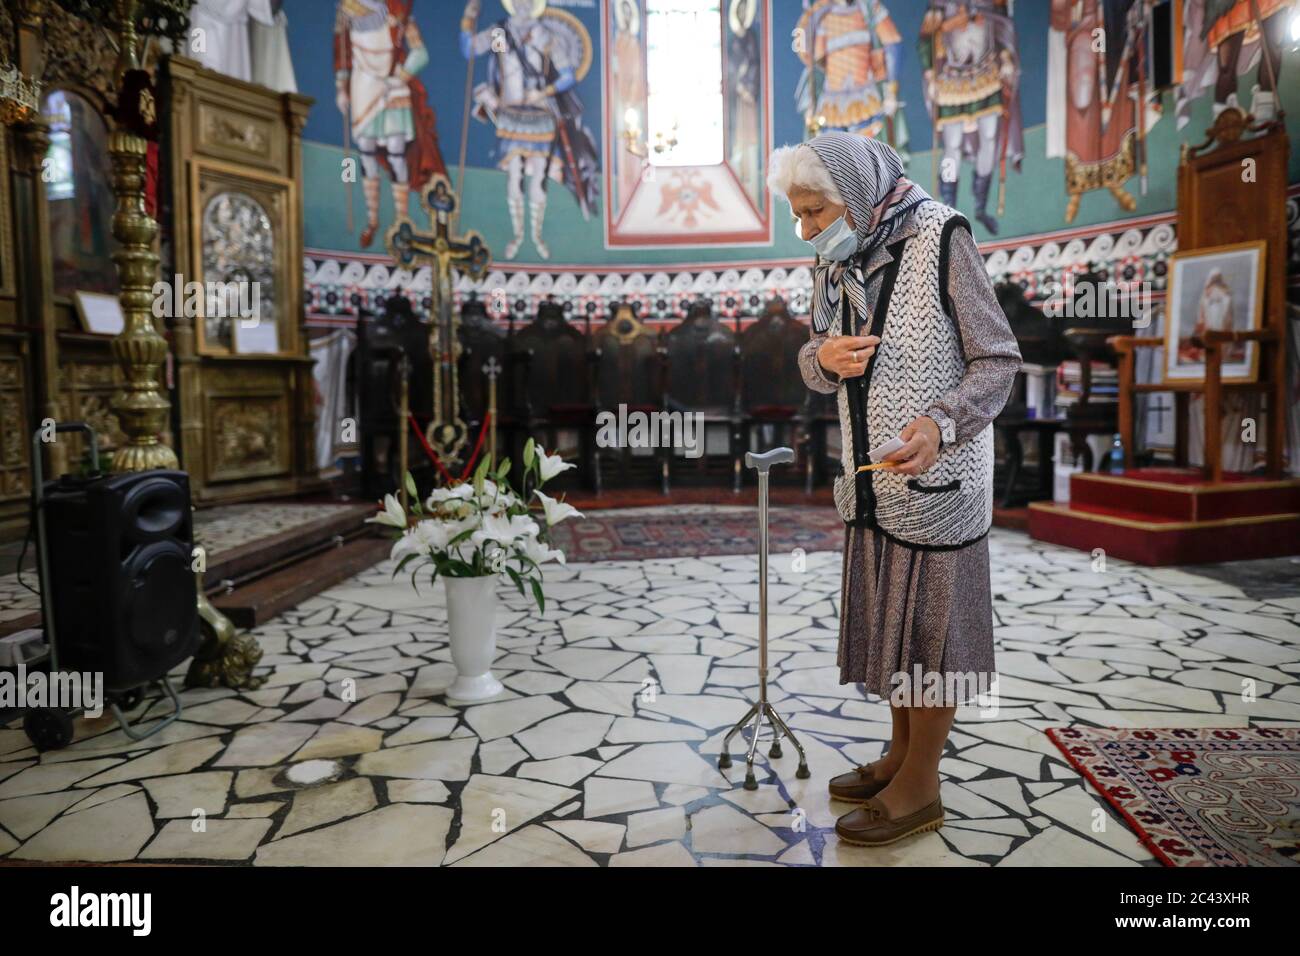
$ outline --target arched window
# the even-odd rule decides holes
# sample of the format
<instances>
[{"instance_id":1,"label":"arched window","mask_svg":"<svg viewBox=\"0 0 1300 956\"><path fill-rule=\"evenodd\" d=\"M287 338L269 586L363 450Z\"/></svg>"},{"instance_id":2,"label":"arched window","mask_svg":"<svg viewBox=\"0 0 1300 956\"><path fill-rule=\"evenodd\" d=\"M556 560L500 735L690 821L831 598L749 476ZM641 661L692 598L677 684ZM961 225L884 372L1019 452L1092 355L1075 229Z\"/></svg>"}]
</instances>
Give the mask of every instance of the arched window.
<instances>
[{"instance_id":1,"label":"arched window","mask_svg":"<svg viewBox=\"0 0 1300 956\"><path fill-rule=\"evenodd\" d=\"M56 91L46 98L45 116L49 124L49 144L43 170L43 177L46 183L46 198L51 201L74 198L75 190L71 138L72 118L71 109L66 95L61 91Z\"/></svg>"},{"instance_id":2,"label":"arched window","mask_svg":"<svg viewBox=\"0 0 1300 956\"><path fill-rule=\"evenodd\" d=\"M719 0L646 0L647 125L648 159L657 166L716 165L722 161L724 109L722 74L722 21Z\"/></svg>"},{"instance_id":3,"label":"arched window","mask_svg":"<svg viewBox=\"0 0 1300 956\"><path fill-rule=\"evenodd\" d=\"M107 127L102 116L86 98L71 90L52 90L42 100L42 111L50 127L50 142L42 167L51 239L54 290L56 295L70 297L77 291L114 294L119 290L116 270L110 255L117 245L111 233L115 201L111 188Z\"/></svg>"},{"instance_id":4,"label":"arched window","mask_svg":"<svg viewBox=\"0 0 1300 956\"><path fill-rule=\"evenodd\" d=\"M609 246L716 245L771 242L769 199L762 176L763 159L770 148L770 0L617 0L603 7L607 42L605 88L607 108L606 231Z\"/></svg>"}]
</instances>

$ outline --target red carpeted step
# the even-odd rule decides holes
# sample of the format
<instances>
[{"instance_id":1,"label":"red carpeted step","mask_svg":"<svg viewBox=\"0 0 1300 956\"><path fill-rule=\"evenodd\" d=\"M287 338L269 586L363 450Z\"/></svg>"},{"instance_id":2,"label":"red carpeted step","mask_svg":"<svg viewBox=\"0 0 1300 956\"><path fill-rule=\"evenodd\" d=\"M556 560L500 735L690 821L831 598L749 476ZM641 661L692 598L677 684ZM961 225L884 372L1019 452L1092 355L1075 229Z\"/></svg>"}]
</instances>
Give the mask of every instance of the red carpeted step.
<instances>
[{"instance_id":1,"label":"red carpeted step","mask_svg":"<svg viewBox=\"0 0 1300 956\"><path fill-rule=\"evenodd\" d=\"M1027 507L1011 508L1003 508L995 506L993 510L993 526L1006 529L1027 532L1029 521L1029 512Z\"/></svg>"},{"instance_id":2,"label":"red carpeted step","mask_svg":"<svg viewBox=\"0 0 1300 956\"><path fill-rule=\"evenodd\" d=\"M1094 509L1117 509L1127 514L1146 515L1151 521L1160 518L1185 521L1207 521L1281 514L1300 513L1300 479L1269 480L1240 475L1225 476L1225 482L1212 484L1198 471L1143 469L1116 475L1082 473L1071 476L1071 505Z\"/></svg>"},{"instance_id":3,"label":"red carpeted step","mask_svg":"<svg viewBox=\"0 0 1300 956\"><path fill-rule=\"evenodd\" d=\"M1109 556L1154 566L1188 564L1276 557L1300 553L1300 513L1232 518L1198 522L1180 521L1117 509L1081 508L1037 501L1030 505L1029 531L1033 538L1090 552L1100 548Z\"/></svg>"}]
</instances>

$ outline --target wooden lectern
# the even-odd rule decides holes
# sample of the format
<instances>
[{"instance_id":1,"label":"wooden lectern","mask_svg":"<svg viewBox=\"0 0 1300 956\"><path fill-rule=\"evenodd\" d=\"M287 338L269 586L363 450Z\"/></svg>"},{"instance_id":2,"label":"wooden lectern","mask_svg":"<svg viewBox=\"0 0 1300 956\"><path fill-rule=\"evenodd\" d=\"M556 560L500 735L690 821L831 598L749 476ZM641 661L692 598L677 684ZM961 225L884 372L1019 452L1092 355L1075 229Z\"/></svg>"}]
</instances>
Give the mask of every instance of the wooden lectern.
<instances>
[{"instance_id":1,"label":"wooden lectern","mask_svg":"<svg viewBox=\"0 0 1300 956\"><path fill-rule=\"evenodd\" d=\"M1282 478L1286 396L1286 311L1285 292L1287 249L1286 198L1289 144L1282 118L1268 124L1256 124L1240 110L1228 108L1218 116L1201 145L1184 145L1178 172L1178 242L1180 251L1265 240L1264 322L1258 331L1209 331L1196 343L1205 349L1206 380L1140 384L1135 381L1135 351L1139 348L1163 348L1165 338L1120 336L1111 341L1120 356L1119 425L1124 444L1126 469L1133 466L1135 433L1134 400L1141 393L1174 392L1176 403L1176 456L1178 465L1187 465L1187 427L1190 396L1205 395L1205 472L1210 483L1222 482L1222 400L1226 391L1258 392L1267 395L1267 478ZM1226 343L1256 341L1261 351L1257 382L1223 382L1221 378L1222 348Z\"/></svg>"}]
</instances>

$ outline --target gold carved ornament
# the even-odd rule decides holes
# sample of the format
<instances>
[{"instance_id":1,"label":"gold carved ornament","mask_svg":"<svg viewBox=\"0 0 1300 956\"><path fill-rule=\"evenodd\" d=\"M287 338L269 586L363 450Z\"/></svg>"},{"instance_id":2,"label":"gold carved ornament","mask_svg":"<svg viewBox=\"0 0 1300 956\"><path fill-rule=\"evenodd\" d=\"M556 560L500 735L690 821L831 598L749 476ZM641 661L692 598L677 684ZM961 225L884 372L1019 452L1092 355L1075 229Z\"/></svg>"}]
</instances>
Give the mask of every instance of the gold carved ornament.
<instances>
[{"instance_id":1,"label":"gold carved ornament","mask_svg":"<svg viewBox=\"0 0 1300 956\"><path fill-rule=\"evenodd\" d=\"M229 117L214 113L206 113L205 138L211 142L237 146L245 151L260 157L267 153L269 144L266 132L251 120L240 125L235 123Z\"/></svg>"},{"instance_id":2,"label":"gold carved ornament","mask_svg":"<svg viewBox=\"0 0 1300 956\"><path fill-rule=\"evenodd\" d=\"M42 85L39 79L25 77L15 65L5 62L0 62L0 123L11 125L25 121L37 112Z\"/></svg>"},{"instance_id":3,"label":"gold carved ornament","mask_svg":"<svg viewBox=\"0 0 1300 956\"><path fill-rule=\"evenodd\" d=\"M149 36L166 35L178 39L189 29L187 0L58 0L58 5L80 23L67 28L83 34L88 25L91 37L115 39L118 54L110 85L116 101L111 111L115 123L109 138L112 188L117 201L111 229L120 246L112 255L118 274L124 326L110 348L126 374L123 388L112 404L126 438L112 456L111 470L121 472L179 467L175 452L160 440L169 418L170 402L158 386L159 373L168 351L167 342L154 327L152 289L157 275L158 257L152 250L158 227L145 208L146 162L149 142L157 137L157 111L151 76L141 68L141 44ZM86 38L74 48L83 52L96 41Z\"/></svg>"}]
</instances>

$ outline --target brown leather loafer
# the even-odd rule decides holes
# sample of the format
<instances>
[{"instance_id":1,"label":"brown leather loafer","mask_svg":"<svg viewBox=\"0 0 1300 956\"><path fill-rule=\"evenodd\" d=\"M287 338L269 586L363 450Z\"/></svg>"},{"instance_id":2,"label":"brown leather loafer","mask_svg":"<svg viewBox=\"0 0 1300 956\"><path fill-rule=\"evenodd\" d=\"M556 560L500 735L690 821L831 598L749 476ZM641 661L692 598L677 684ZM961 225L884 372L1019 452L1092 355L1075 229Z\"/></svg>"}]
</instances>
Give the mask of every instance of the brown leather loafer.
<instances>
[{"instance_id":1,"label":"brown leather loafer","mask_svg":"<svg viewBox=\"0 0 1300 956\"><path fill-rule=\"evenodd\" d=\"M874 797L865 801L864 805L838 819L835 829L840 839L848 843L863 846L883 846L899 841L910 835L937 830L944 824L944 813L940 798L915 812L896 819L890 819L884 804Z\"/></svg>"},{"instance_id":2,"label":"brown leather loafer","mask_svg":"<svg viewBox=\"0 0 1300 956\"><path fill-rule=\"evenodd\" d=\"M850 803L864 803L878 793L888 785L889 780L879 780L874 777L870 765L863 765L852 771L836 776L829 781L828 788L830 795L837 800Z\"/></svg>"}]
</instances>

